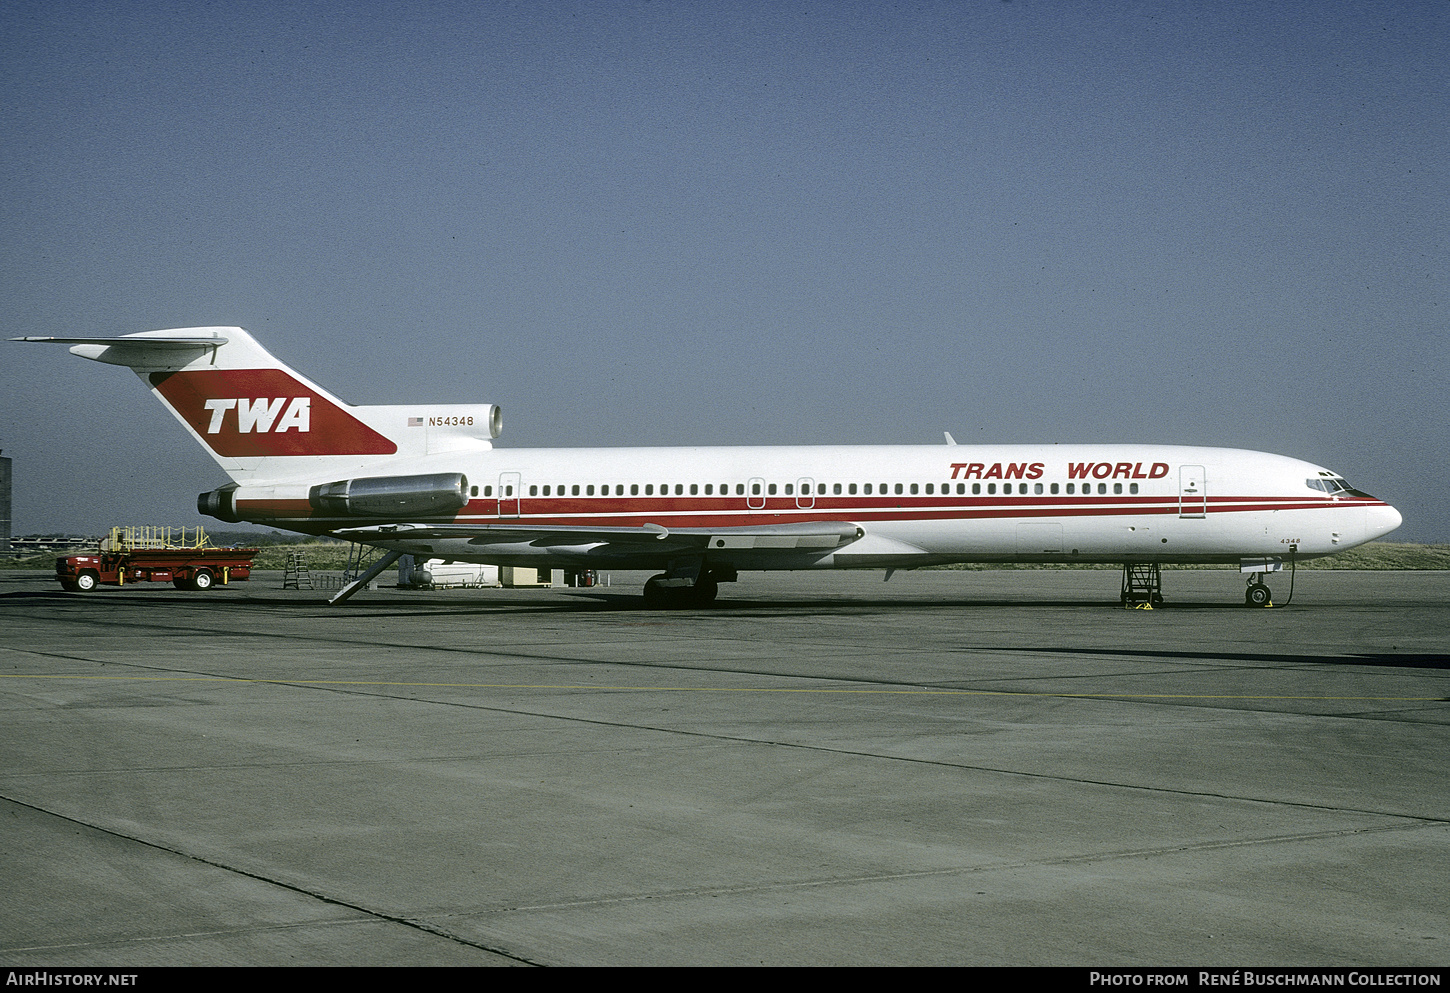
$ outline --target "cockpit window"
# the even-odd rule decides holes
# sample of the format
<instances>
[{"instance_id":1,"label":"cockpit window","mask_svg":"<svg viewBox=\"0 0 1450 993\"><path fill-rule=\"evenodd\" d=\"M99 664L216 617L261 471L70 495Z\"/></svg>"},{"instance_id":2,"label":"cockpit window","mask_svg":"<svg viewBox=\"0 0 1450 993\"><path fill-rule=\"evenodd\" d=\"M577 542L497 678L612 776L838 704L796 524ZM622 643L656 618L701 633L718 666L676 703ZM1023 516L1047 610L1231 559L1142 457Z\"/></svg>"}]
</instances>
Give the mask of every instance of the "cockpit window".
<instances>
[{"instance_id":1,"label":"cockpit window","mask_svg":"<svg viewBox=\"0 0 1450 993\"><path fill-rule=\"evenodd\" d=\"M1353 488L1343 477L1306 478L1306 484L1309 488L1333 495L1342 493L1361 498L1371 498L1366 494Z\"/></svg>"}]
</instances>

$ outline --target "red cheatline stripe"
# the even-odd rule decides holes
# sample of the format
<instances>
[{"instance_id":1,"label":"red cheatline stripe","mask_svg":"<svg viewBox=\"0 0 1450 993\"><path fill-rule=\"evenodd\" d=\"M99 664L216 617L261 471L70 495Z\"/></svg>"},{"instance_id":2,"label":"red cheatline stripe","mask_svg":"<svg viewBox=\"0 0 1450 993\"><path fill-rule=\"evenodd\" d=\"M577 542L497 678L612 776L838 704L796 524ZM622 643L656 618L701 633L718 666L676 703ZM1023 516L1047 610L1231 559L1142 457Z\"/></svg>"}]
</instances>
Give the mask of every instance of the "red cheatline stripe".
<instances>
[{"instance_id":1,"label":"red cheatline stripe","mask_svg":"<svg viewBox=\"0 0 1450 993\"><path fill-rule=\"evenodd\" d=\"M660 498L523 498L519 516L500 516L496 499L476 499L454 520L458 523L505 523L527 527L568 526L635 526L646 523L667 523L676 527L729 527L759 525L770 519L835 520L897 522L1059 517L1178 516L1181 507L1176 497L1107 497L1066 499L1052 497L1000 499L969 498L945 506L931 498L850 502L826 498L804 508L782 501L759 510L741 511L738 498L690 499ZM1290 497L1242 497L1211 497L1209 515L1276 510L1304 510L1383 506L1381 501L1351 500L1328 501ZM241 501L240 508L251 512L266 511L281 520L303 520L314 516L306 501ZM511 508L516 501L506 500L502 502Z\"/></svg>"}]
</instances>

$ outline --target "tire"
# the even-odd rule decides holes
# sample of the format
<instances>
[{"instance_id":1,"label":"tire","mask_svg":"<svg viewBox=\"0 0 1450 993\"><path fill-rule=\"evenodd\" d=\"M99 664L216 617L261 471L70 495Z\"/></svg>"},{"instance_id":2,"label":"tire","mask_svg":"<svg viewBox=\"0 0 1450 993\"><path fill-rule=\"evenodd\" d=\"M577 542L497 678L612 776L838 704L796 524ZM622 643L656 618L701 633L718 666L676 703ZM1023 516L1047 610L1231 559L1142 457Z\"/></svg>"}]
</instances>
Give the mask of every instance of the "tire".
<instances>
[{"instance_id":1,"label":"tire","mask_svg":"<svg viewBox=\"0 0 1450 993\"><path fill-rule=\"evenodd\" d=\"M1271 590L1264 584L1255 584L1248 587L1246 594L1246 604L1255 607L1264 607L1269 605L1271 601Z\"/></svg>"},{"instance_id":2,"label":"tire","mask_svg":"<svg viewBox=\"0 0 1450 993\"><path fill-rule=\"evenodd\" d=\"M77 576L75 582L75 587L78 592L89 592L95 589L98 584L98 578L97 574L91 571L84 571Z\"/></svg>"},{"instance_id":3,"label":"tire","mask_svg":"<svg viewBox=\"0 0 1450 993\"><path fill-rule=\"evenodd\" d=\"M179 590L186 590L191 588L188 580L179 576L172 580L172 585Z\"/></svg>"},{"instance_id":4,"label":"tire","mask_svg":"<svg viewBox=\"0 0 1450 993\"><path fill-rule=\"evenodd\" d=\"M646 609L661 609L667 605L668 597L668 589L661 584L667 578L665 574L660 574L647 581L643 589L643 602Z\"/></svg>"},{"instance_id":5,"label":"tire","mask_svg":"<svg viewBox=\"0 0 1450 993\"><path fill-rule=\"evenodd\" d=\"M711 577L706 576L699 579L693 587L689 588L691 594L690 599L696 606L707 606L714 602L718 594L718 583Z\"/></svg>"},{"instance_id":6,"label":"tire","mask_svg":"<svg viewBox=\"0 0 1450 993\"><path fill-rule=\"evenodd\" d=\"M190 583L190 588L200 591L208 591L214 586L214 578L211 572L206 569L199 569L194 573Z\"/></svg>"}]
</instances>

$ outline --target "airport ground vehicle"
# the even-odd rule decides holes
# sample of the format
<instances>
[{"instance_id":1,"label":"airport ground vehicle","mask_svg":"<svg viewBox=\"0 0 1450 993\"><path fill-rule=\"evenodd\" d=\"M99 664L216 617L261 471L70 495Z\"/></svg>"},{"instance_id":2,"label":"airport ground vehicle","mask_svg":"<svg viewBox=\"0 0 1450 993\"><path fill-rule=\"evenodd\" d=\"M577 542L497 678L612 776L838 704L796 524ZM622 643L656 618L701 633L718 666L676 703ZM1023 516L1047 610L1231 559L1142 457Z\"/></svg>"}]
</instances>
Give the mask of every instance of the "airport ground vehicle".
<instances>
[{"instance_id":1,"label":"airport ground vehicle","mask_svg":"<svg viewBox=\"0 0 1450 993\"><path fill-rule=\"evenodd\" d=\"M121 586L129 583L170 581L177 589L206 591L216 584L249 580L252 561L258 548L211 548L202 528L116 527L111 530L96 553L65 556L56 559L56 578L67 591L88 592L103 584Z\"/></svg>"}]
</instances>

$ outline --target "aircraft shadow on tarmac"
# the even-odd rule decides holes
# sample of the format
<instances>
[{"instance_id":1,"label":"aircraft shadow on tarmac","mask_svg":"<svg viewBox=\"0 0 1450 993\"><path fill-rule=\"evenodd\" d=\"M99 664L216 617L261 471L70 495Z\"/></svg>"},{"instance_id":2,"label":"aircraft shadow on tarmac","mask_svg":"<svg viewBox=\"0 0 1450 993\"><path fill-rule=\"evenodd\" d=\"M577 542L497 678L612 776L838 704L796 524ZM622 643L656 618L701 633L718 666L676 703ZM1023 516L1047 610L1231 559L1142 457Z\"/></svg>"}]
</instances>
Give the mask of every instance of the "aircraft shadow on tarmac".
<instances>
[{"instance_id":1,"label":"aircraft shadow on tarmac","mask_svg":"<svg viewBox=\"0 0 1450 993\"><path fill-rule=\"evenodd\" d=\"M324 598L309 591L294 598L232 598L219 591L189 596L113 591L78 594L61 591L21 591L0 593L0 600L38 600L92 605L109 611L172 609L190 611L242 613L325 609L355 618L359 612L378 617L411 616L444 613L454 617L607 612L634 612L666 620L703 615L756 615L777 618L970 609L1025 609L1061 608L1124 609L1114 600L927 599L835 598L827 599L721 599L705 607L646 609L637 594L588 590L533 603L516 599L483 602L438 595L433 591L408 591L406 601L353 600L331 609ZM1450 670L1450 657L1442 653L1358 653L1345 655L1211 652L972 645L972 650L1008 653L1084 655L1265 663L1281 665L1347 665ZM1159 605L1179 610L1253 609L1234 602L1196 602Z\"/></svg>"},{"instance_id":2,"label":"aircraft shadow on tarmac","mask_svg":"<svg viewBox=\"0 0 1450 993\"><path fill-rule=\"evenodd\" d=\"M1450 656L1443 654L1423 654L1359 653L1339 656L1268 653L1202 652L1150 650L1071 648L1033 648L982 646L974 646L974 650L1026 654L1060 654L1076 656L1139 657L1160 660L1182 659L1189 660L1209 660L1223 662L1259 662L1280 665L1320 665L1327 664L1407 668L1450 669Z\"/></svg>"}]
</instances>

